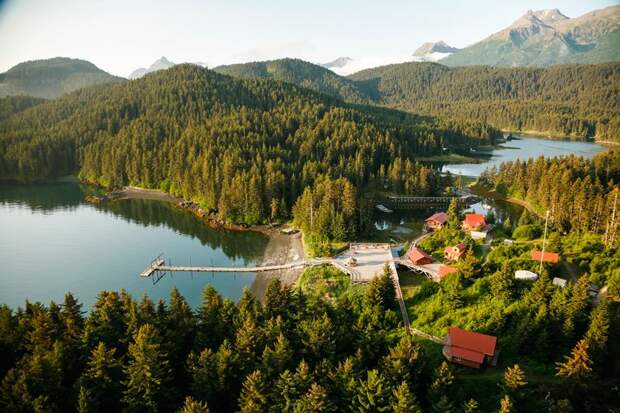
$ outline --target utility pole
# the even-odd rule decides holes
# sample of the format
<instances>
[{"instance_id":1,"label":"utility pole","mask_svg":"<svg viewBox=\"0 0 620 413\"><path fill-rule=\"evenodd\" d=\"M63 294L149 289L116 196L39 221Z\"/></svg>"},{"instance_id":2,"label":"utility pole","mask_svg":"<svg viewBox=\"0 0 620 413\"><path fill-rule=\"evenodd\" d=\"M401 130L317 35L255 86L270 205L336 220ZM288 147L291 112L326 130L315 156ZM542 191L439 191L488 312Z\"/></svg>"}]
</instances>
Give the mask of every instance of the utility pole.
<instances>
[{"instance_id":1,"label":"utility pole","mask_svg":"<svg viewBox=\"0 0 620 413\"><path fill-rule=\"evenodd\" d=\"M543 264L543 260L545 252L545 246L546 242L547 230L548 220L550 212L549 210L546 210L545 219L545 225L543 243L541 256L540 261L539 275L542 275Z\"/></svg>"},{"instance_id":2,"label":"utility pole","mask_svg":"<svg viewBox=\"0 0 620 413\"><path fill-rule=\"evenodd\" d=\"M618 188L613 192L615 192L614 203L612 212L612 216L607 228L605 236L605 241L608 247L612 245L615 240L616 224L616 210L618 195Z\"/></svg>"}]
</instances>

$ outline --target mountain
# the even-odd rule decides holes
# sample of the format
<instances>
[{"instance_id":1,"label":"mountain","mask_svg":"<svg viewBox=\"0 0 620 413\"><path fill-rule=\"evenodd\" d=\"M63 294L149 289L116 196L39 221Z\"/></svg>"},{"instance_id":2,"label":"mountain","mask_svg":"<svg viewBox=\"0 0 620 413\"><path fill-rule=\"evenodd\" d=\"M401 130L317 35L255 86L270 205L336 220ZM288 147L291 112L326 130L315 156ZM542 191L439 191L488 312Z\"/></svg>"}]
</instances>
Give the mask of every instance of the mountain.
<instances>
[{"instance_id":1,"label":"mountain","mask_svg":"<svg viewBox=\"0 0 620 413\"><path fill-rule=\"evenodd\" d=\"M128 77L130 79L137 79L145 75L145 74L154 72L160 70L164 70L169 68L175 65L175 63L171 62L167 58L162 56L162 57L154 62L147 68L139 68L133 71Z\"/></svg>"},{"instance_id":2,"label":"mountain","mask_svg":"<svg viewBox=\"0 0 620 413\"><path fill-rule=\"evenodd\" d=\"M427 42L421 45L413 54L417 61L437 61L448 56L453 53L460 49L450 46L442 41L437 42Z\"/></svg>"},{"instance_id":3,"label":"mountain","mask_svg":"<svg viewBox=\"0 0 620 413\"><path fill-rule=\"evenodd\" d=\"M451 66L478 65L509 66L545 66L563 63L600 63L620 60L620 6L611 6L604 9L594 11L576 18L569 18L556 9L529 11L506 28L475 44L455 52L439 62Z\"/></svg>"},{"instance_id":4,"label":"mountain","mask_svg":"<svg viewBox=\"0 0 620 413\"><path fill-rule=\"evenodd\" d=\"M217 72L239 78L267 78L290 83L345 100L357 103L368 103L368 98L358 90L355 84L346 78L339 76L327 68L301 60L287 58L278 60L220 66L212 69Z\"/></svg>"},{"instance_id":5,"label":"mountain","mask_svg":"<svg viewBox=\"0 0 620 413\"><path fill-rule=\"evenodd\" d=\"M122 78L116 77L100 69L88 61L61 57L23 62L0 74L0 97L22 95L49 99L71 92L77 89L101 83L122 81Z\"/></svg>"},{"instance_id":6,"label":"mountain","mask_svg":"<svg viewBox=\"0 0 620 413\"><path fill-rule=\"evenodd\" d=\"M349 57L340 57L330 62L324 63L319 65L327 69L337 69L345 67L347 65L353 61L353 59Z\"/></svg>"}]
</instances>

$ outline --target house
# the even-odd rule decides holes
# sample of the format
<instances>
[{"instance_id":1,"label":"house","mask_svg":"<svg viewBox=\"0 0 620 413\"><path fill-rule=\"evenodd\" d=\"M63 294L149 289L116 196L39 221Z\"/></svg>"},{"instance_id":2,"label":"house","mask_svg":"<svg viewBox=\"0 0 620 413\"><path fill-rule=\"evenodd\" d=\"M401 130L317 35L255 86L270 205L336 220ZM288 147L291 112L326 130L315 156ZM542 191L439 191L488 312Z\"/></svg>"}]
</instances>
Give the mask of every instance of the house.
<instances>
[{"instance_id":1,"label":"house","mask_svg":"<svg viewBox=\"0 0 620 413\"><path fill-rule=\"evenodd\" d=\"M427 229L433 230L437 230L442 229L448 220L448 215L444 212L439 212L434 214L425 220L425 225Z\"/></svg>"},{"instance_id":2,"label":"house","mask_svg":"<svg viewBox=\"0 0 620 413\"><path fill-rule=\"evenodd\" d=\"M497 338L489 335L464 330L457 327L450 327L447 335L444 341L443 354L448 361L474 368L479 368L485 364L493 366L497 363L498 352L496 348Z\"/></svg>"},{"instance_id":3,"label":"house","mask_svg":"<svg viewBox=\"0 0 620 413\"><path fill-rule=\"evenodd\" d=\"M467 249L467 248L465 244L461 243L457 245L452 247L446 247L444 250L444 257L449 260L454 261L458 261L465 253Z\"/></svg>"},{"instance_id":4,"label":"house","mask_svg":"<svg viewBox=\"0 0 620 413\"><path fill-rule=\"evenodd\" d=\"M530 271L524 270L519 270L515 271L515 277L516 279L532 281L536 280L539 276L535 273Z\"/></svg>"},{"instance_id":5,"label":"house","mask_svg":"<svg viewBox=\"0 0 620 413\"><path fill-rule=\"evenodd\" d=\"M424 265L429 264L433 262L433 258L429 255L423 251L414 246L412 246L407 253L407 258L416 265Z\"/></svg>"},{"instance_id":6,"label":"house","mask_svg":"<svg viewBox=\"0 0 620 413\"><path fill-rule=\"evenodd\" d=\"M556 277L554 277L552 281L552 284L560 287L563 288L566 286L567 282L567 280L562 278Z\"/></svg>"},{"instance_id":7,"label":"house","mask_svg":"<svg viewBox=\"0 0 620 413\"><path fill-rule=\"evenodd\" d=\"M535 250L531 252L531 256L532 260L539 261L547 262L552 263L558 263L560 258L559 254L551 252L543 252L536 250Z\"/></svg>"},{"instance_id":8,"label":"house","mask_svg":"<svg viewBox=\"0 0 620 413\"><path fill-rule=\"evenodd\" d=\"M448 275L454 273L458 272L458 269L447 265L441 264L438 268L437 275L438 273L438 279L434 281L440 281Z\"/></svg>"},{"instance_id":9,"label":"house","mask_svg":"<svg viewBox=\"0 0 620 413\"><path fill-rule=\"evenodd\" d=\"M462 224L463 229L467 231L478 231L486 229L486 224L484 216L481 214L475 214L466 214L465 219Z\"/></svg>"}]
</instances>

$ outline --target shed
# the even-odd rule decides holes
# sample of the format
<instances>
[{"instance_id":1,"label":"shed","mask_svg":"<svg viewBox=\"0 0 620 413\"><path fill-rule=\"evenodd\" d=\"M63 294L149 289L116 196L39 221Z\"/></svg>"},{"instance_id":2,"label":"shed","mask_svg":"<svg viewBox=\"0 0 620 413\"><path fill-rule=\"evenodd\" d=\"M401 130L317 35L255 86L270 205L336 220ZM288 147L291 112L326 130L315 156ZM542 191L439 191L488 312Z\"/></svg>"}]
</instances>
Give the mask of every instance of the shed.
<instances>
[{"instance_id":1,"label":"shed","mask_svg":"<svg viewBox=\"0 0 620 413\"><path fill-rule=\"evenodd\" d=\"M430 229L441 229L445 225L448 220L448 215L444 212L439 212L434 214L425 220L425 225Z\"/></svg>"},{"instance_id":2,"label":"shed","mask_svg":"<svg viewBox=\"0 0 620 413\"><path fill-rule=\"evenodd\" d=\"M492 365L496 365L498 352L496 348L497 338L489 335L464 330L457 327L450 327L447 335L444 341L443 354L446 359L452 362L475 368L479 368L486 363Z\"/></svg>"},{"instance_id":3,"label":"shed","mask_svg":"<svg viewBox=\"0 0 620 413\"><path fill-rule=\"evenodd\" d=\"M411 262L412 262L416 265L424 265L429 264L433 262L433 258L427 254L423 251L414 246L412 246L407 253L407 256Z\"/></svg>"},{"instance_id":4,"label":"shed","mask_svg":"<svg viewBox=\"0 0 620 413\"><path fill-rule=\"evenodd\" d=\"M559 287L563 288L566 286L567 282L567 280L562 278L556 277L554 277L552 281L553 285L559 286Z\"/></svg>"},{"instance_id":5,"label":"shed","mask_svg":"<svg viewBox=\"0 0 620 413\"><path fill-rule=\"evenodd\" d=\"M544 252L544 253L541 251L535 250L531 252L531 258L536 261L541 261L541 257L543 262L555 263L559 262L560 257L559 254L552 252Z\"/></svg>"},{"instance_id":6,"label":"shed","mask_svg":"<svg viewBox=\"0 0 620 413\"><path fill-rule=\"evenodd\" d=\"M535 273L527 270L518 270L516 271L515 272L515 277L516 279L533 281L537 279L539 275Z\"/></svg>"}]
</instances>

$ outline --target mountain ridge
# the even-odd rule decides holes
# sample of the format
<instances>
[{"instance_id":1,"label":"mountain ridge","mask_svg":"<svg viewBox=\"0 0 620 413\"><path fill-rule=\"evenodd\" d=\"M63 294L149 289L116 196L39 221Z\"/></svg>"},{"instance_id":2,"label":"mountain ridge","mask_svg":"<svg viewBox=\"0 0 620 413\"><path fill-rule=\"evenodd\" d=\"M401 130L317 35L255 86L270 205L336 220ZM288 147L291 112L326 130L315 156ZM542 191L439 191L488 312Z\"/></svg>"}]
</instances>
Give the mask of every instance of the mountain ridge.
<instances>
[{"instance_id":1,"label":"mountain ridge","mask_svg":"<svg viewBox=\"0 0 620 413\"><path fill-rule=\"evenodd\" d=\"M47 99L54 98L81 88L103 83L123 81L124 79L112 75L102 70L89 61L64 57L54 57L56 58L32 60L19 63L0 75L0 97L21 95Z\"/></svg>"},{"instance_id":2,"label":"mountain ridge","mask_svg":"<svg viewBox=\"0 0 620 413\"><path fill-rule=\"evenodd\" d=\"M546 66L565 63L602 63L620 60L620 4L591 12L578 17L570 18L561 13L558 9L530 10L507 27L487 37L440 60L442 64L453 66L481 65L502 66Z\"/></svg>"}]
</instances>

